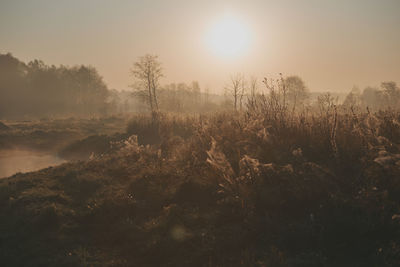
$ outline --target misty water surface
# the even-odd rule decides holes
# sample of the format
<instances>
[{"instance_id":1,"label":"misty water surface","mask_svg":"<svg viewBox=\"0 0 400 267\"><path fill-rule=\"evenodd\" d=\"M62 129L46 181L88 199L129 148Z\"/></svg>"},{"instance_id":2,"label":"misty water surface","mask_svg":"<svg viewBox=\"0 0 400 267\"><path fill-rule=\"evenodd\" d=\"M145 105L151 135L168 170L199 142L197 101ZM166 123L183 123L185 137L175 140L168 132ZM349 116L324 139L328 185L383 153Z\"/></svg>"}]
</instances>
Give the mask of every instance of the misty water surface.
<instances>
[{"instance_id":1,"label":"misty water surface","mask_svg":"<svg viewBox=\"0 0 400 267\"><path fill-rule=\"evenodd\" d=\"M43 168L60 164L66 161L54 155L41 152L34 151L28 150L0 150L0 178L8 177L18 172L27 172L39 170Z\"/></svg>"}]
</instances>

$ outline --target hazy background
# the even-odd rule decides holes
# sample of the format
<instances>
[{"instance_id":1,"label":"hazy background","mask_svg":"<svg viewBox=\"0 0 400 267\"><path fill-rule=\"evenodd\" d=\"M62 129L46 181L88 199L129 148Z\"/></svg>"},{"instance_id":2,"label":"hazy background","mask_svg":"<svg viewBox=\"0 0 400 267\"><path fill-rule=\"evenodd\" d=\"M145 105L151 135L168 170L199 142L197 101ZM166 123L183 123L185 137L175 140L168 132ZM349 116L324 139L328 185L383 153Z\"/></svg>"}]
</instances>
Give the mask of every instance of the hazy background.
<instances>
[{"instance_id":1,"label":"hazy background","mask_svg":"<svg viewBox=\"0 0 400 267\"><path fill-rule=\"evenodd\" d=\"M189 82L197 79L201 85L220 93L231 72L241 72L258 76L270 75L282 72L287 75L295 74L303 78L310 89L316 91L347 91L354 86L379 85L381 81L389 80L400 81L400 0L375 1L371 0L335 1L310 0L298 1L218 1L156 0L138 1L72 0L66 1L44 0L30 1L0 0L0 53L11 53L26 62L38 58L49 64L88 64L96 67L109 87L120 90L126 89L131 82L129 69L138 56L148 53L154 53L159 55L165 69L164 83L175 81ZM227 58L217 56L207 47L205 37L214 23L227 12L243 21L251 32L250 45L245 53L237 57Z\"/></svg>"}]
</instances>

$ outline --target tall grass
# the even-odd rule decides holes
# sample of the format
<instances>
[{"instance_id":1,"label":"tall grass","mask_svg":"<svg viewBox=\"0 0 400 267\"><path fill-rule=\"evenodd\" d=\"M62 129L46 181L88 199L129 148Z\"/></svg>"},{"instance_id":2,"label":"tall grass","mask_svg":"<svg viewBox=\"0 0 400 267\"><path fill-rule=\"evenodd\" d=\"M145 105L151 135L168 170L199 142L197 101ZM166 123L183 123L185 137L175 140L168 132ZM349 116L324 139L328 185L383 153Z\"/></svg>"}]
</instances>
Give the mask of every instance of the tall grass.
<instances>
[{"instance_id":1,"label":"tall grass","mask_svg":"<svg viewBox=\"0 0 400 267\"><path fill-rule=\"evenodd\" d=\"M12 247L1 244L3 262L22 265L28 262L43 263L45 259L66 266L80 263L95 264L126 266L395 266L400 264L400 181L400 114L394 111L366 112L349 111L336 104L330 96L324 96L315 107L289 108L282 91L276 86L273 93L257 96L244 112L224 112L211 115L179 116L172 114L158 114L158 118L143 116L133 117L127 127L127 138L113 142L113 148L110 152L86 162L73 163L31 174L21 174L0 182L0 210L3 221L2 243L21 241L20 246ZM34 244L23 240L36 240L42 245L34 248L38 255L15 257L26 250L33 250ZM31 229L25 227L26 222L36 226ZM51 220L52 228L43 227Z\"/></svg>"}]
</instances>

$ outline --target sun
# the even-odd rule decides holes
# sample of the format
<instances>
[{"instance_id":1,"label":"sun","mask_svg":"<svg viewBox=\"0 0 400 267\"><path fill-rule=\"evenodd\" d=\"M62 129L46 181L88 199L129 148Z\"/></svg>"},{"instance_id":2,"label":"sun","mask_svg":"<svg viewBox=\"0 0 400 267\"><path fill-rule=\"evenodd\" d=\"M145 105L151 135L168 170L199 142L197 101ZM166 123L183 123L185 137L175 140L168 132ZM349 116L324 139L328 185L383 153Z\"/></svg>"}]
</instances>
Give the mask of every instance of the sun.
<instances>
[{"instance_id":1,"label":"sun","mask_svg":"<svg viewBox=\"0 0 400 267\"><path fill-rule=\"evenodd\" d=\"M249 45L250 39L250 34L249 30L243 22L238 18L231 16L225 16L212 25L207 35L206 40L210 49L218 56L231 57L239 56L245 52Z\"/></svg>"}]
</instances>

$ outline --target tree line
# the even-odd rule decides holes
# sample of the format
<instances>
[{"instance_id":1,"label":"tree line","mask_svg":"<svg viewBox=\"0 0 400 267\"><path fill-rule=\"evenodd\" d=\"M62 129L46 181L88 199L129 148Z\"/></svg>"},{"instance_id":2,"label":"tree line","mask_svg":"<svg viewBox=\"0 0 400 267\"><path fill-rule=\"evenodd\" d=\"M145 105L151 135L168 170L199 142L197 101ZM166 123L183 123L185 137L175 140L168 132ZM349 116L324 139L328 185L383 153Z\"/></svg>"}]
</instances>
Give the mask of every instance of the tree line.
<instances>
[{"instance_id":1,"label":"tree line","mask_svg":"<svg viewBox=\"0 0 400 267\"><path fill-rule=\"evenodd\" d=\"M0 118L16 118L67 115L82 115L103 114L107 112L108 104L107 100L109 93L108 89L102 78L94 67L81 65L71 67L60 65L62 66L46 65L42 60L33 60L26 64L9 53L7 54L0 54Z\"/></svg>"},{"instance_id":2,"label":"tree line","mask_svg":"<svg viewBox=\"0 0 400 267\"><path fill-rule=\"evenodd\" d=\"M381 83L380 87L367 87L363 90L361 90L357 87L354 87L346 97L343 104L345 107L356 108L367 108L374 110L385 109L389 108L392 109L396 109L400 108L400 88L395 82L391 81Z\"/></svg>"},{"instance_id":3,"label":"tree line","mask_svg":"<svg viewBox=\"0 0 400 267\"><path fill-rule=\"evenodd\" d=\"M175 112L191 112L198 113L222 110L228 110L241 111L268 98L293 113L310 105L311 101L310 93L303 80L297 76L284 77L281 73L277 79L264 78L260 83L255 77L246 78L244 74L238 73L231 76L225 88L225 96L220 96L210 93L208 89L202 90L198 82L194 81L190 84L182 83L161 84L161 79L164 75L162 65L157 56L148 54L138 58L131 70L133 91L125 91L109 90L102 78L94 67L81 65L71 67L62 65L58 66L46 65L42 60L33 60L26 64L9 53L0 55L0 119L9 118L20 118L70 116L88 116L120 113L149 111L154 115L160 111ZM348 94L342 106L347 107L365 107L376 109L396 108L400 106L400 89L395 82L383 82L380 88L367 87L361 92L356 87Z\"/></svg>"},{"instance_id":4,"label":"tree line","mask_svg":"<svg viewBox=\"0 0 400 267\"><path fill-rule=\"evenodd\" d=\"M160 79L164 74L157 56L147 55L142 57L133 65L132 74L134 80L133 91L109 89L95 68L91 66L78 65L70 67L62 65L58 66L48 65L40 60L34 60L27 63L22 62L11 54L0 54L0 119L10 119L76 116L110 115L119 113L152 111L189 112L215 111L221 108L221 97L209 93L208 89L202 92L198 82L194 81L190 84L182 83L174 83L161 85Z\"/></svg>"},{"instance_id":5,"label":"tree line","mask_svg":"<svg viewBox=\"0 0 400 267\"><path fill-rule=\"evenodd\" d=\"M194 81L190 86L184 83L174 83L162 86L160 84L160 80L163 76L163 69L157 55L148 54L139 58L134 64L131 70L131 74L134 80L132 87L134 90L134 96L141 98L151 112L155 115L160 109L164 110L178 112L187 111L191 112L214 111L220 109L232 109L236 111L242 110L245 105L254 105L259 98L265 93L261 90L259 90L257 78L253 77L247 80L244 74L238 73L231 75L229 83L225 88L225 95L223 101L212 101L208 90L202 92L198 82ZM268 94L276 94L276 88L283 88L284 103L294 110L303 106L309 100L310 96L308 89L305 85L304 81L298 76L291 76L283 78L281 73L280 78L275 80L270 80L264 79L264 84L268 90Z\"/></svg>"}]
</instances>

